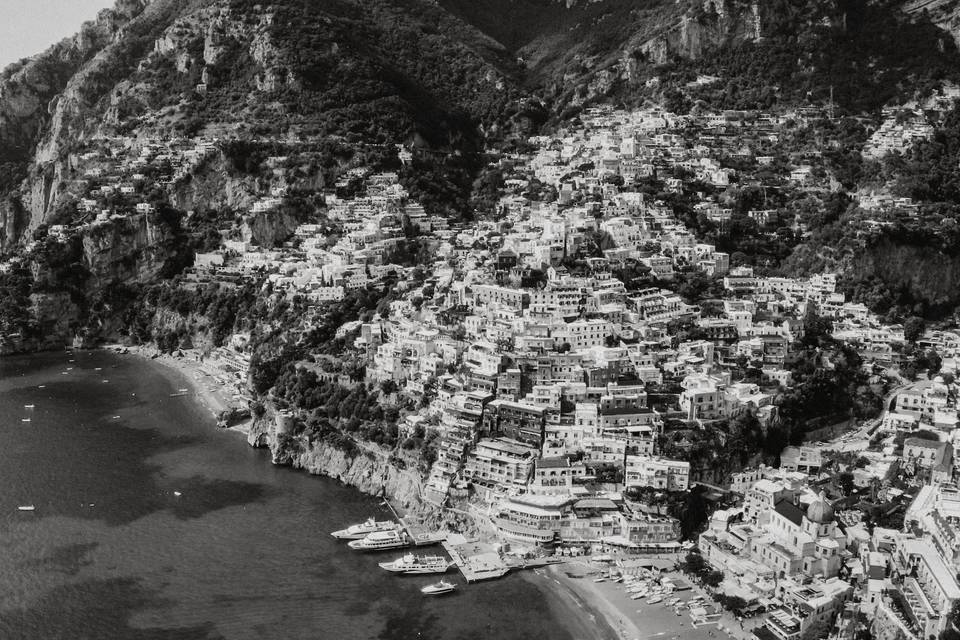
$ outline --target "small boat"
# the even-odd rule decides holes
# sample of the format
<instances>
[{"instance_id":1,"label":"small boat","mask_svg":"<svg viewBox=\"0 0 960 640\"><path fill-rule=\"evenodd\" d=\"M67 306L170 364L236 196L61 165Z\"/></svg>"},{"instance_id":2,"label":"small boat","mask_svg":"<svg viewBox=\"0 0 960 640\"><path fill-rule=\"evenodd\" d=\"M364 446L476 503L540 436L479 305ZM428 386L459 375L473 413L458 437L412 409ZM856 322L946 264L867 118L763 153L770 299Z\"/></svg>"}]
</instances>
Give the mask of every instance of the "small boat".
<instances>
[{"instance_id":1,"label":"small boat","mask_svg":"<svg viewBox=\"0 0 960 640\"><path fill-rule=\"evenodd\" d=\"M173 494L174 496L179 497L183 494L182 493L178 491L174 491Z\"/></svg>"},{"instance_id":2,"label":"small boat","mask_svg":"<svg viewBox=\"0 0 960 640\"><path fill-rule=\"evenodd\" d=\"M606 578L602 576L599 577L594 579L593 582L598 583L606 581Z\"/></svg>"},{"instance_id":3,"label":"small boat","mask_svg":"<svg viewBox=\"0 0 960 640\"><path fill-rule=\"evenodd\" d=\"M26 409L34 409L36 405L32 404L28 404L23 406Z\"/></svg>"},{"instance_id":4,"label":"small boat","mask_svg":"<svg viewBox=\"0 0 960 640\"><path fill-rule=\"evenodd\" d=\"M650 598L645 602L648 604L656 604L662 601L663 600L662 596L658 595L654 595L654 596Z\"/></svg>"},{"instance_id":5,"label":"small boat","mask_svg":"<svg viewBox=\"0 0 960 640\"><path fill-rule=\"evenodd\" d=\"M187 395L187 393L185 392L177 392L179 393L175 393L169 394L169 397L182 397Z\"/></svg>"},{"instance_id":6,"label":"small boat","mask_svg":"<svg viewBox=\"0 0 960 640\"><path fill-rule=\"evenodd\" d=\"M35 506L31 504L32 505L24 505L18 506L18 511L25 512L31 512L35 511Z\"/></svg>"},{"instance_id":7,"label":"small boat","mask_svg":"<svg viewBox=\"0 0 960 640\"><path fill-rule=\"evenodd\" d=\"M353 540L347 544L352 549L360 551L379 551L405 547L411 544L406 532L402 532L395 529L384 531L379 531L371 533L361 539Z\"/></svg>"},{"instance_id":8,"label":"small boat","mask_svg":"<svg viewBox=\"0 0 960 640\"><path fill-rule=\"evenodd\" d=\"M31 418L24 418L20 420L22 421L20 422L27 423L31 422Z\"/></svg>"},{"instance_id":9,"label":"small boat","mask_svg":"<svg viewBox=\"0 0 960 640\"><path fill-rule=\"evenodd\" d=\"M96 371L101 371L102 369L102 367L97 367L93 369Z\"/></svg>"},{"instance_id":10,"label":"small boat","mask_svg":"<svg viewBox=\"0 0 960 640\"><path fill-rule=\"evenodd\" d=\"M39 385L38 387L39 389L43 389L46 388L46 385Z\"/></svg>"},{"instance_id":11,"label":"small boat","mask_svg":"<svg viewBox=\"0 0 960 640\"><path fill-rule=\"evenodd\" d=\"M456 584L444 581L440 581L440 582L423 587L420 591L425 595L440 595L452 592L456 589Z\"/></svg>"},{"instance_id":12,"label":"small boat","mask_svg":"<svg viewBox=\"0 0 960 640\"><path fill-rule=\"evenodd\" d=\"M347 540L356 540L364 538L367 535L374 532L392 530L397 528L397 524L392 521L377 521L372 517L362 523L352 525L344 529L332 532L332 536L338 539Z\"/></svg>"}]
</instances>

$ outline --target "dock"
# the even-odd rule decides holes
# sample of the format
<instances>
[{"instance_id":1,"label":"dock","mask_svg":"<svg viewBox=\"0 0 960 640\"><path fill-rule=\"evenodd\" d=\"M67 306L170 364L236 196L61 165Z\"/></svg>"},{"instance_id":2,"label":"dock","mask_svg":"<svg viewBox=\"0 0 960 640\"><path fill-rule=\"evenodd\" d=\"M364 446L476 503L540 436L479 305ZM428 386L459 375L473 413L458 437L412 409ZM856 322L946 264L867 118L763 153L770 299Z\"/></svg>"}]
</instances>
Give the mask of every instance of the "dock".
<instances>
[{"instance_id":1,"label":"dock","mask_svg":"<svg viewBox=\"0 0 960 640\"><path fill-rule=\"evenodd\" d=\"M453 560L468 583L500 578L514 570L534 569L563 562L562 559L554 557L529 559L503 555L495 545L476 541L469 541L459 534L451 534L442 542L444 549Z\"/></svg>"},{"instance_id":2,"label":"dock","mask_svg":"<svg viewBox=\"0 0 960 640\"><path fill-rule=\"evenodd\" d=\"M406 518L399 515L390 502L385 500L384 502L408 536L414 546L427 546L437 544L443 542L447 537L447 532L443 531L429 531L420 524L409 522Z\"/></svg>"},{"instance_id":3,"label":"dock","mask_svg":"<svg viewBox=\"0 0 960 640\"><path fill-rule=\"evenodd\" d=\"M452 535L442 542L445 551L453 560L468 583L491 579L499 578L507 574L511 569L493 545L475 541L468 541L460 535Z\"/></svg>"}]
</instances>

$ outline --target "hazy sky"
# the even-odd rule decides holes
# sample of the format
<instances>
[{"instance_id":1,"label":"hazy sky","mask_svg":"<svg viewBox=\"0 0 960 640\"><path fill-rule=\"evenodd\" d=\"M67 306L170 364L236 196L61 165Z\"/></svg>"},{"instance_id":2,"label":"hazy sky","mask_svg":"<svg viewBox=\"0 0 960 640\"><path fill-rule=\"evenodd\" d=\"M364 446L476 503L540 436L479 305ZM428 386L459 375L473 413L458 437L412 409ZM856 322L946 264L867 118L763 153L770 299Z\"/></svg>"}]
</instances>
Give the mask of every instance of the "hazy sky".
<instances>
[{"instance_id":1,"label":"hazy sky","mask_svg":"<svg viewBox=\"0 0 960 640\"><path fill-rule=\"evenodd\" d=\"M0 68L25 57L38 53L62 39L77 32L82 22L94 18L100 9L113 5L113 0L0 0L0 64Z\"/></svg>"}]
</instances>

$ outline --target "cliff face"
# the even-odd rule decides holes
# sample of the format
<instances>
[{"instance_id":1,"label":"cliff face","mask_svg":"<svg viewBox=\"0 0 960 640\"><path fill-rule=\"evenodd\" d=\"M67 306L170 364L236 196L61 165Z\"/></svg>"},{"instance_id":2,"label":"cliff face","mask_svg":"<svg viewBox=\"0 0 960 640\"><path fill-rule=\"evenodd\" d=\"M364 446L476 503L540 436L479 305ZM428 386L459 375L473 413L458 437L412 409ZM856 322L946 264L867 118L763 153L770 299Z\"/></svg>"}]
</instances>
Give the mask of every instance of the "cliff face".
<instances>
[{"instance_id":1,"label":"cliff face","mask_svg":"<svg viewBox=\"0 0 960 640\"><path fill-rule=\"evenodd\" d=\"M221 156L217 158L205 164L196 171L182 178L170 190L170 202L173 207L184 211L200 209L218 209L225 208L239 211L249 209L263 190L254 176L240 176L231 170Z\"/></svg>"},{"instance_id":2,"label":"cliff face","mask_svg":"<svg viewBox=\"0 0 960 640\"><path fill-rule=\"evenodd\" d=\"M31 60L6 69L0 79L0 252L8 252L40 224L69 223L76 216L72 201L91 185L78 171L74 158L95 140L118 140L126 146L148 139L190 138L203 134L211 138L257 140L291 135L291 140L307 137L392 143L419 135L433 143L444 144L479 137L478 121L497 118L510 99L514 85L499 68L507 60L494 44L427 1L386 0L306 3L284 0L270 4L244 0L118 0L117 6L83 28L79 34ZM247 207L253 192L261 194L256 175L235 179L209 169L204 176L180 176L170 190L174 205L190 208ZM317 174L303 177L302 184L317 183Z\"/></svg>"},{"instance_id":3,"label":"cliff face","mask_svg":"<svg viewBox=\"0 0 960 640\"><path fill-rule=\"evenodd\" d=\"M877 280L884 283L890 290L900 295L903 301L922 305L932 316L938 316L955 308L960 302L960 256L947 254L925 246L884 239L866 246L865 250L854 253L843 271L845 280L854 291L859 285Z\"/></svg>"},{"instance_id":4,"label":"cliff face","mask_svg":"<svg viewBox=\"0 0 960 640\"><path fill-rule=\"evenodd\" d=\"M783 270L786 275L803 276L826 271L840 274L840 285L850 297L881 314L894 310L901 315L921 315L937 319L953 314L960 303L960 253L950 240L939 237L937 225L914 231L895 229L867 232L850 216L846 216L838 222L816 232L813 239L797 246L792 255L784 262Z\"/></svg>"},{"instance_id":5,"label":"cliff face","mask_svg":"<svg viewBox=\"0 0 960 640\"><path fill-rule=\"evenodd\" d=\"M146 213L111 221L90 229L82 235L83 259L90 273L89 290L96 291L111 285L149 282L157 278L176 254L171 247L175 239L170 230L158 224Z\"/></svg>"},{"instance_id":6,"label":"cliff face","mask_svg":"<svg viewBox=\"0 0 960 640\"><path fill-rule=\"evenodd\" d=\"M315 475L323 475L340 481L370 495L387 497L396 505L419 514L432 510L421 502L423 476L414 466L400 467L390 460L389 453L373 445L362 445L360 450L354 453L347 453L342 449L323 441L308 442L304 439L298 438L293 441L278 436L278 421L272 409L268 409L265 415L253 421L248 436L248 443L255 447L269 447L274 464L293 467Z\"/></svg>"},{"instance_id":7,"label":"cliff face","mask_svg":"<svg viewBox=\"0 0 960 640\"><path fill-rule=\"evenodd\" d=\"M4 171L0 186L0 252L10 251L24 235L48 222L67 193L73 178L67 152L100 131L110 92L135 66L144 49L152 43L152 38L166 28L174 15L190 4L187 0L118 0L114 8L102 11L96 20L85 24L77 35L65 40L32 59L7 68L0 78L0 158Z\"/></svg>"},{"instance_id":8,"label":"cliff face","mask_svg":"<svg viewBox=\"0 0 960 640\"><path fill-rule=\"evenodd\" d=\"M20 182L30 174L36 145L59 105L58 98L83 66L106 49L117 37L128 22L142 11L146 3L141 0L123 0L114 9L102 11L96 20L85 24L76 35L55 45L42 54L12 65L0 73L0 253L9 251L27 230L34 227L32 203L46 203L51 186L48 171L33 169L36 186L24 185L28 198L21 198L16 192Z\"/></svg>"},{"instance_id":9,"label":"cliff face","mask_svg":"<svg viewBox=\"0 0 960 640\"><path fill-rule=\"evenodd\" d=\"M128 22L141 13L146 5L145 0L125 0L118 3L114 9L102 11L96 20L83 25L76 35L57 44L38 56L10 66L0 74L0 156L5 161L26 161L30 156L37 137L52 112L59 108L57 99L83 66L112 43Z\"/></svg>"},{"instance_id":10,"label":"cliff face","mask_svg":"<svg viewBox=\"0 0 960 640\"><path fill-rule=\"evenodd\" d=\"M316 475L324 475L341 481L369 495L389 497L392 501L406 509L420 506L421 476L417 471L399 469L389 462L383 452L375 452L371 449L352 457L347 456L343 451L323 442L318 442L311 445L303 452L294 456L286 456L284 452L273 449L274 463L288 465Z\"/></svg>"},{"instance_id":11,"label":"cliff face","mask_svg":"<svg viewBox=\"0 0 960 640\"><path fill-rule=\"evenodd\" d=\"M951 35L956 43L960 46L960 0L907 0L903 5L903 10L910 14L920 16L924 15Z\"/></svg>"}]
</instances>

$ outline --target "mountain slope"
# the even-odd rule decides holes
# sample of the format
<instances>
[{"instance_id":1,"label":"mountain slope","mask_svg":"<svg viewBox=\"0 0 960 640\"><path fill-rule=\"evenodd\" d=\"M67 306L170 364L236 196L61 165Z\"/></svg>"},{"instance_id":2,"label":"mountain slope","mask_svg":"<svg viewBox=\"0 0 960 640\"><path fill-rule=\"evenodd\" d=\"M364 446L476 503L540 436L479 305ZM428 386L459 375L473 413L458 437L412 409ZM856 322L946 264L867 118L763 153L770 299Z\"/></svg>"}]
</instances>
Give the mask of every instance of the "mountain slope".
<instances>
[{"instance_id":1,"label":"mountain slope","mask_svg":"<svg viewBox=\"0 0 960 640\"><path fill-rule=\"evenodd\" d=\"M546 122L556 125L595 101L634 105L653 100L677 112L725 109L777 109L830 103L839 113L855 114L863 132L877 123L882 105L907 100L947 80L960 84L960 56L951 38L921 13L906 14L901 0L765 0L275 0L121 0L76 36L0 74L0 256L19 250L44 225L85 222L114 213L137 217L126 229L121 223L83 245L86 253L65 257L67 265L84 265L87 282L71 282L70 293L78 304L118 282L134 287L182 268L198 234L210 239L235 220L260 245L281 241L304 215L316 211L326 190L351 184L343 177L356 167L399 170L403 186L431 212L464 220L473 214L470 189L487 162L484 148L508 145ZM101 174L129 184L149 164L149 192L136 194L154 213L134 212L131 202L102 193ZM293 194L291 209L272 219L248 215L257 198L274 191ZM188 232L181 225L187 211L201 212ZM174 167L168 155L194 158ZM91 191L100 191L96 203L82 205ZM410 154L402 167L397 144Z\"/></svg>"},{"instance_id":2,"label":"mountain slope","mask_svg":"<svg viewBox=\"0 0 960 640\"><path fill-rule=\"evenodd\" d=\"M321 2L282 0L268 5L252 0L124 0L74 37L0 77L0 137L5 178L0 185L0 251L9 250L26 232L54 219L74 194L69 156L93 136L192 136L202 132L219 138L298 135L353 145L406 143L475 154L486 135L503 135L505 124L534 124L544 116L529 107L543 100L557 118L593 101L610 100L631 104L656 99L681 112L698 104L706 108L754 108L834 101L838 108L855 113L875 111L892 98L922 92L945 78L960 79L956 46L928 20L907 18L899 1L818 0L750 2L746 0L602 0L582 2L547 0L332 0ZM706 74L712 82L693 82Z\"/></svg>"},{"instance_id":3,"label":"mountain slope","mask_svg":"<svg viewBox=\"0 0 960 640\"><path fill-rule=\"evenodd\" d=\"M138 137L208 134L219 137L249 138L295 134L311 138L380 145L406 141L436 148L479 147L479 125L499 120L519 103L511 73L513 63L502 47L427 1L400 0L259 3L246 0L195 1L157 0L148 4L125 1L95 25L87 25L71 46L59 45L19 68L6 71L0 90L0 113L11 114L0 122L0 139L13 141L4 159L8 164L4 203L0 212L0 250L11 248L24 232L55 219L79 177L72 170L69 158L94 137L134 134ZM17 189L14 184L25 175L28 179Z\"/></svg>"}]
</instances>

